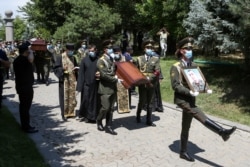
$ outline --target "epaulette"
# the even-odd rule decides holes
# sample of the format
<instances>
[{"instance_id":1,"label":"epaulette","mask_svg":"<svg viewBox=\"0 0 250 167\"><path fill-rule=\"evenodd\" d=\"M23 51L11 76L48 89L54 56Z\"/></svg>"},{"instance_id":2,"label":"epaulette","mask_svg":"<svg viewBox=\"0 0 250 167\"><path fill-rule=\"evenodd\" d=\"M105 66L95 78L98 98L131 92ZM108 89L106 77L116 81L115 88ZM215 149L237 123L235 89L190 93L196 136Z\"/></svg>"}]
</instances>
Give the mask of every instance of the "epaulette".
<instances>
[{"instance_id":1,"label":"epaulette","mask_svg":"<svg viewBox=\"0 0 250 167\"><path fill-rule=\"evenodd\" d=\"M179 66L180 62L177 62L173 65L175 66Z\"/></svg>"}]
</instances>

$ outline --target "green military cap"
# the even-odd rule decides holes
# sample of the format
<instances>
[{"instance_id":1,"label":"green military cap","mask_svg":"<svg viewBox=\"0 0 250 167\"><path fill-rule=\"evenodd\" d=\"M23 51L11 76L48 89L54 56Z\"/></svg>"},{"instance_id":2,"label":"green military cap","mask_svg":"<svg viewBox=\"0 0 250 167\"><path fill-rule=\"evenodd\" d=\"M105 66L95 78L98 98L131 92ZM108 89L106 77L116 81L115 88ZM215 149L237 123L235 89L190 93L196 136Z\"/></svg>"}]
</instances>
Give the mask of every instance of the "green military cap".
<instances>
[{"instance_id":1,"label":"green military cap","mask_svg":"<svg viewBox=\"0 0 250 167\"><path fill-rule=\"evenodd\" d=\"M67 43L66 45L66 49L70 50L74 50L74 44L72 43Z\"/></svg>"},{"instance_id":2,"label":"green military cap","mask_svg":"<svg viewBox=\"0 0 250 167\"><path fill-rule=\"evenodd\" d=\"M114 46L113 47L113 52L120 52L121 50L120 46L116 46L118 45Z\"/></svg>"},{"instance_id":3,"label":"green military cap","mask_svg":"<svg viewBox=\"0 0 250 167\"><path fill-rule=\"evenodd\" d=\"M176 46L178 50L179 49L184 48L190 47L188 48L193 47L193 43L194 41L192 37L187 37L183 39L178 42Z\"/></svg>"},{"instance_id":4,"label":"green military cap","mask_svg":"<svg viewBox=\"0 0 250 167\"><path fill-rule=\"evenodd\" d=\"M152 47L153 48L155 42L153 41L155 40L149 39L147 40L145 40L142 44L143 49L144 48L148 47Z\"/></svg>"},{"instance_id":5,"label":"green military cap","mask_svg":"<svg viewBox=\"0 0 250 167\"><path fill-rule=\"evenodd\" d=\"M108 40L104 40L102 44L104 48L108 48L113 46L114 42L114 40L112 39L106 39Z\"/></svg>"}]
</instances>

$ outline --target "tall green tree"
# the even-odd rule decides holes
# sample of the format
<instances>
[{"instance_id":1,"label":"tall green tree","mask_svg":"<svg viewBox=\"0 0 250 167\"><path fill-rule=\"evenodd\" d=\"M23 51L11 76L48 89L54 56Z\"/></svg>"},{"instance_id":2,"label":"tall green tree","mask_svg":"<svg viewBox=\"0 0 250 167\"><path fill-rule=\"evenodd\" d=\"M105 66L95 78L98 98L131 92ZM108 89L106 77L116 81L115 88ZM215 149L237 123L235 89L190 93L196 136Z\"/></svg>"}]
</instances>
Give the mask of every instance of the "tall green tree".
<instances>
[{"instance_id":1,"label":"tall green tree","mask_svg":"<svg viewBox=\"0 0 250 167\"><path fill-rule=\"evenodd\" d=\"M228 4L224 3L224 0L192 0L192 3L190 5L190 10L186 19L184 19L183 24L188 34L196 39L196 42L203 50L206 55L213 55L218 56L219 52L227 53L231 51L236 49L238 46L234 39L234 35L237 31L237 28L233 21L232 16L228 9Z\"/></svg>"},{"instance_id":2,"label":"tall green tree","mask_svg":"<svg viewBox=\"0 0 250 167\"><path fill-rule=\"evenodd\" d=\"M240 43L241 48L245 57L246 70L249 72L250 72L250 1L248 0L232 0L229 5L230 6L230 10L233 12L234 16L234 19L235 17L237 21L236 25L237 25L239 29L236 40Z\"/></svg>"},{"instance_id":3,"label":"tall green tree","mask_svg":"<svg viewBox=\"0 0 250 167\"><path fill-rule=\"evenodd\" d=\"M26 27L27 23L24 19L23 19L19 17L16 17L13 22L14 28L14 39L16 40L20 40L26 38L24 39L28 38L27 25ZM27 32L27 37L26 35Z\"/></svg>"},{"instance_id":4,"label":"tall green tree","mask_svg":"<svg viewBox=\"0 0 250 167\"><path fill-rule=\"evenodd\" d=\"M36 24L36 27L39 27L47 29L50 33L50 34L54 34L58 27L62 26L64 23L68 14L69 14L72 7L70 3L65 0L52 0L54 1L48 0L30 0L25 6L21 7L19 7L19 10L25 14L23 15L27 18L28 22L32 22Z\"/></svg>"},{"instance_id":5,"label":"tall green tree","mask_svg":"<svg viewBox=\"0 0 250 167\"><path fill-rule=\"evenodd\" d=\"M111 8L104 4L99 4L92 0L78 1L80 0L68 0L68 2L72 7L71 11L66 18L66 20L62 26L58 28L54 36L55 38L59 38L63 39L72 40L82 39L87 37L91 38L98 39L102 37L109 37L115 29L115 25L120 24L121 22L120 15L117 13L112 12Z\"/></svg>"}]
</instances>

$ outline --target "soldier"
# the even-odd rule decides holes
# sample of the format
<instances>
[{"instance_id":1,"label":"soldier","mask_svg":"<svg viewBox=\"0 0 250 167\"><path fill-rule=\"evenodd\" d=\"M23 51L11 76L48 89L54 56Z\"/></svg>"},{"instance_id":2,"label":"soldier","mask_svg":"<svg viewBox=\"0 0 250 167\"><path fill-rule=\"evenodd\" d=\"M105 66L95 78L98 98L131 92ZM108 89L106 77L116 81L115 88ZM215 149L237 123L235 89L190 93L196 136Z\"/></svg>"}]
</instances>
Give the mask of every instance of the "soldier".
<instances>
[{"instance_id":1,"label":"soldier","mask_svg":"<svg viewBox=\"0 0 250 167\"><path fill-rule=\"evenodd\" d=\"M136 61L136 64L139 70L146 76L148 80L148 84L145 84L138 86L139 90L139 102L137 108L136 119L137 123L141 123L141 111L144 105L148 105L146 106L147 114L146 125L151 126L157 126L152 122L152 118L153 102L154 102L153 97L155 90L156 85L160 72L160 67L159 58L155 56L153 56L153 47L154 41L152 40L147 40L143 42L143 46L145 53L144 55L138 57Z\"/></svg>"},{"instance_id":2,"label":"soldier","mask_svg":"<svg viewBox=\"0 0 250 167\"><path fill-rule=\"evenodd\" d=\"M180 147L181 145L180 152L180 158L184 159L188 161L194 161L194 159L188 154L187 150L187 146L189 134L189 130L191 123L193 117L199 121L205 126L209 129L216 133L220 135L224 141L227 141L232 133L236 130L236 127L232 127L231 129L225 129L206 116L201 109L196 106L195 102L196 98L199 94L199 92L194 92L189 89L187 82L181 72L182 67L197 67L197 65L192 62L192 48L193 38L187 37L177 43L177 49L176 54L180 61L176 63L171 67L170 74L171 81L172 87L174 91L174 101L182 110L182 128L180 138ZM207 90L207 93L212 93L212 90Z\"/></svg>"},{"instance_id":3,"label":"soldier","mask_svg":"<svg viewBox=\"0 0 250 167\"><path fill-rule=\"evenodd\" d=\"M52 63L54 67L54 63L57 61L58 57L60 57L63 52L63 50L62 45L60 40L58 40L55 47L54 46L53 58Z\"/></svg>"},{"instance_id":4,"label":"soldier","mask_svg":"<svg viewBox=\"0 0 250 167\"><path fill-rule=\"evenodd\" d=\"M111 55L113 52L112 45L114 41L110 39L109 40L105 40L103 43L104 52L102 56L98 59L97 64L97 68L100 73L100 79L98 92L100 95L101 103L101 107L99 113L97 117L97 128L100 132L105 130L105 132L113 135L117 135L117 131L116 133L112 128L112 119L113 115L114 105L116 98L116 94L117 90L116 83L121 81L115 74L115 67ZM105 117L106 119L106 125L104 129L102 122L102 121Z\"/></svg>"},{"instance_id":5,"label":"soldier","mask_svg":"<svg viewBox=\"0 0 250 167\"><path fill-rule=\"evenodd\" d=\"M87 46L87 41L88 40L84 39L81 44L81 46L78 50L77 55L77 59L79 66L80 64L82 59L86 56L88 51Z\"/></svg>"},{"instance_id":6,"label":"soldier","mask_svg":"<svg viewBox=\"0 0 250 167\"><path fill-rule=\"evenodd\" d=\"M54 49L51 43L47 45L47 49L44 54L42 61L44 74L44 77L46 85L47 87L49 84L49 76L51 69L51 64L53 60L53 57Z\"/></svg>"}]
</instances>

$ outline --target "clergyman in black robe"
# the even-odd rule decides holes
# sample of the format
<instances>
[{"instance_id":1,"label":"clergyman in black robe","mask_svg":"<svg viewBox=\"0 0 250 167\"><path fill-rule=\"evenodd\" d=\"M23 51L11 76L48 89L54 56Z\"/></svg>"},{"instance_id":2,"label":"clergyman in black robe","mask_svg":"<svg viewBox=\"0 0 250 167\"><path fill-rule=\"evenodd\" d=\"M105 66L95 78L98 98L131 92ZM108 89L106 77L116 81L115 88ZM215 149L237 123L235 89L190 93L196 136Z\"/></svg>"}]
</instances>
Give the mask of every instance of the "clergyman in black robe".
<instances>
[{"instance_id":1,"label":"clergyman in black robe","mask_svg":"<svg viewBox=\"0 0 250 167\"><path fill-rule=\"evenodd\" d=\"M96 65L98 57L96 53L96 46L94 45L89 45L89 51L86 56L86 57L81 60L81 62L79 71L79 75L78 77L76 90L81 93L81 101L79 111L79 115L80 121L84 121L87 123L95 123L99 108L98 105L98 85L99 81L98 79L99 75L98 74Z\"/></svg>"}]
</instances>

